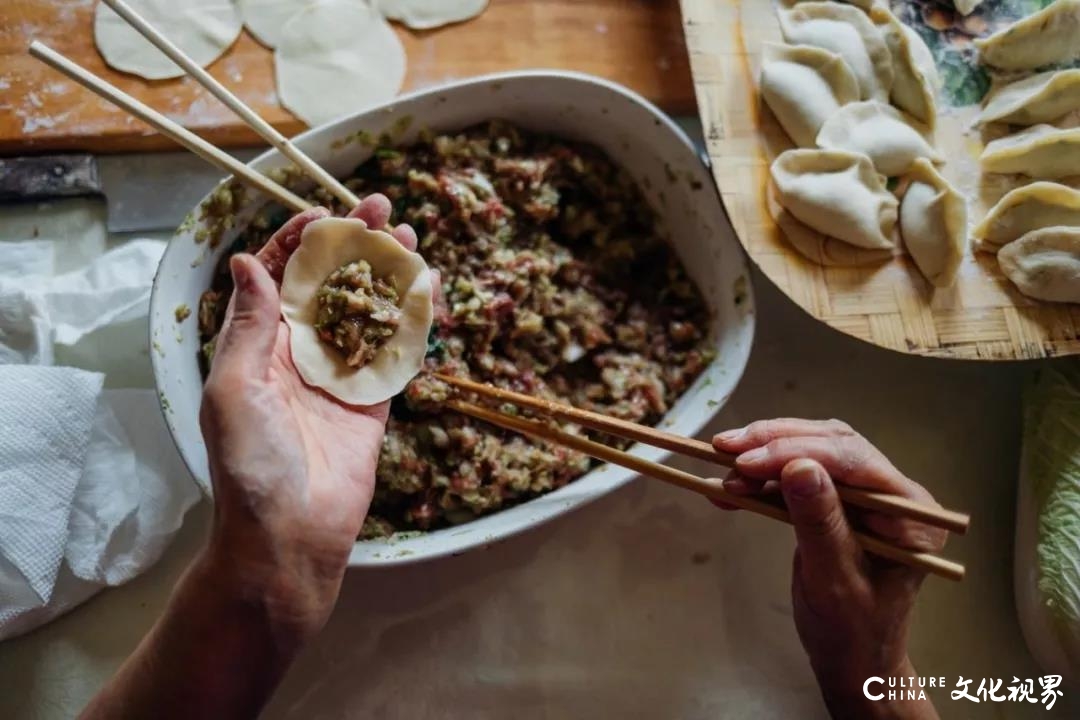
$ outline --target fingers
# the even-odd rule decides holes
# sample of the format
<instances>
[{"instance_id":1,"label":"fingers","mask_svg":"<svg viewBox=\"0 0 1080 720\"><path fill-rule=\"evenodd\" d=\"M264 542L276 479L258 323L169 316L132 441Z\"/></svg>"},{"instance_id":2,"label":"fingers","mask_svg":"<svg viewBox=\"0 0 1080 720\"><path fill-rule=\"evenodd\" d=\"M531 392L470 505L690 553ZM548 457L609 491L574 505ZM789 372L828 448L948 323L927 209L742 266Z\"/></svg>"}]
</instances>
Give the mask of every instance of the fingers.
<instances>
[{"instance_id":1,"label":"fingers","mask_svg":"<svg viewBox=\"0 0 1080 720\"><path fill-rule=\"evenodd\" d=\"M415 231L410 225L404 224L399 224L392 232L393 237L399 241L406 249L412 252L416 251L418 244L418 238Z\"/></svg>"},{"instance_id":2,"label":"fingers","mask_svg":"<svg viewBox=\"0 0 1080 720\"><path fill-rule=\"evenodd\" d=\"M831 479L822 465L812 460L800 459L787 464L780 473L780 486L795 530L802 572L816 582L847 582L858 575L863 559L862 551L846 518L842 506Z\"/></svg>"},{"instance_id":3,"label":"fingers","mask_svg":"<svg viewBox=\"0 0 1080 720\"><path fill-rule=\"evenodd\" d=\"M278 331L280 312L280 297L275 283L264 265L251 255L239 254L230 258L230 266L235 288L230 310L216 346L212 374L236 372L258 376L266 372L269 368Z\"/></svg>"},{"instance_id":4,"label":"fingers","mask_svg":"<svg viewBox=\"0 0 1080 720\"><path fill-rule=\"evenodd\" d=\"M716 449L725 452L738 454L766 444L777 438L799 436L830 436L855 434L851 427L839 420L810 420L794 418L781 418L753 422L743 428L729 430L713 437L713 444Z\"/></svg>"},{"instance_id":5,"label":"fingers","mask_svg":"<svg viewBox=\"0 0 1080 720\"><path fill-rule=\"evenodd\" d=\"M366 197L354 208L348 213L347 217L364 221L370 229L382 229L388 224L392 211L391 201L384 195L377 192Z\"/></svg>"},{"instance_id":6,"label":"fingers","mask_svg":"<svg viewBox=\"0 0 1080 720\"><path fill-rule=\"evenodd\" d=\"M304 228L313 221L330 216L330 210L320 207L315 207L295 215L279 229L259 251L256 256L266 268L274 282L280 284L285 267L292 254L299 245Z\"/></svg>"}]
</instances>

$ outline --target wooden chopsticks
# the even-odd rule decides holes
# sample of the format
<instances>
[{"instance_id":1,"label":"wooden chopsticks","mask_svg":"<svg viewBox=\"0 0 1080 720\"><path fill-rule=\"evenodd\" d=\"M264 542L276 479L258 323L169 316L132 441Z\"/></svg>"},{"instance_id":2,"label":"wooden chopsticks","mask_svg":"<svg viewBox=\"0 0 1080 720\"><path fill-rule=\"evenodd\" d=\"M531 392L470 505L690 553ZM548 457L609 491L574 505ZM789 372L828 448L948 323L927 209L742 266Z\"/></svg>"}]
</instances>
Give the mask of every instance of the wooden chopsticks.
<instances>
[{"instance_id":1,"label":"wooden chopsticks","mask_svg":"<svg viewBox=\"0 0 1080 720\"><path fill-rule=\"evenodd\" d=\"M124 0L102 0L116 13L242 119L252 129L304 172L345 204L348 209L355 208L360 202L359 198L332 175L316 163L198 64L139 15Z\"/></svg>"},{"instance_id":2,"label":"wooden chopsticks","mask_svg":"<svg viewBox=\"0 0 1080 720\"><path fill-rule=\"evenodd\" d=\"M40 42L34 40L29 49L29 53L97 94L150 125L163 134L226 172L231 173L256 188L266 193L297 212L310 209L312 205L277 183L260 174L185 128L102 79Z\"/></svg>"},{"instance_id":3,"label":"wooden chopsticks","mask_svg":"<svg viewBox=\"0 0 1080 720\"><path fill-rule=\"evenodd\" d=\"M448 408L500 427L554 442L594 457L770 518L790 524L790 516L784 507L757 498L735 495L726 491L720 482L703 478L647 460L534 420L508 415L461 399L451 398L444 403ZM615 418L435 372L434 377L461 391L473 393L486 400L509 403L536 411L545 416L582 425L589 428L723 465L732 466L735 458L716 451L708 444ZM873 493L854 488L837 486L841 499L851 504L900 517L905 517L963 534L969 525L969 517L961 513L928 506L882 493ZM930 553L906 550L864 533L856 533L857 540L869 552L956 581L964 579L965 570L962 565Z\"/></svg>"}]
</instances>

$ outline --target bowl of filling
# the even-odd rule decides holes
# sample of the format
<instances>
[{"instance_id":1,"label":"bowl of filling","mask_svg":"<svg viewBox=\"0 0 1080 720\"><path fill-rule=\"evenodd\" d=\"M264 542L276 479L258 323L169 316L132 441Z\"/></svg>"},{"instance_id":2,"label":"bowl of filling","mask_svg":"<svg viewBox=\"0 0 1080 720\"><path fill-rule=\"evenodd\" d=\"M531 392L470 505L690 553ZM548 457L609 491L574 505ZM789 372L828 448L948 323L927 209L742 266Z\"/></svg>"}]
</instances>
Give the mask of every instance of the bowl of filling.
<instances>
[{"instance_id":1,"label":"bowl of filling","mask_svg":"<svg viewBox=\"0 0 1080 720\"><path fill-rule=\"evenodd\" d=\"M305 132L293 142L360 196L380 191L394 203L393 223L409 222L419 234L419 255L441 275L442 310L431 324L422 371L393 399L370 513L350 559L353 566L394 565L465 552L545 522L634 480L635 472L591 460L571 450L492 427L442 408L448 387L432 379L429 370L463 376L693 437L734 392L753 344L754 310L746 260L704 164L687 136L658 109L625 88L587 75L535 70L481 77L411 94L381 107ZM155 279L150 311L153 368L163 411L178 448L199 486L210 493L209 469L198 422L201 390L232 289L227 262L232 253L256 251L291 216L287 210L228 178L200 203L170 241ZM301 176L276 150L254 159L252 167L339 216L346 212L336 199ZM322 290L327 307L346 281L352 291L369 281L366 267L342 268L337 286ZM635 445L631 453L662 462L666 451ZM326 316L319 316L317 332L327 338Z\"/></svg>"}]
</instances>

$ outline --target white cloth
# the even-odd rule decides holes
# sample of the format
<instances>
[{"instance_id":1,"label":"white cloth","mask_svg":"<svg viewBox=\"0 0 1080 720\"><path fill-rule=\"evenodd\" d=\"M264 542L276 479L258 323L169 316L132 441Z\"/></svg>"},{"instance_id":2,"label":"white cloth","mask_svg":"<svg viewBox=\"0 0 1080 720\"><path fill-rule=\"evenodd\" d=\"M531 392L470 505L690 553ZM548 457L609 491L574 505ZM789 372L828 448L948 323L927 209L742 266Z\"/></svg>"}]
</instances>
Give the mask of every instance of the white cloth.
<instances>
[{"instance_id":1,"label":"white cloth","mask_svg":"<svg viewBox=\"0 0 1080 720\"><path fill-rule=\"evenodd\" d=\"M69 610L105 586L123 584L154 563L199 494L170 440L153 389L105 389L106 375L77 368L52 366L58 347L77 357L80 342L93 349L93 333L146 317L152 278L165 243L136 240L94 259L81 268L55 274L57 251L67 249L62 241L42 240L0 244L0 640L20 634ZM143 331L124 350L149 362ZM109 385L122 384L123 378L109 378Z\"/></svg>"}]
</instances>

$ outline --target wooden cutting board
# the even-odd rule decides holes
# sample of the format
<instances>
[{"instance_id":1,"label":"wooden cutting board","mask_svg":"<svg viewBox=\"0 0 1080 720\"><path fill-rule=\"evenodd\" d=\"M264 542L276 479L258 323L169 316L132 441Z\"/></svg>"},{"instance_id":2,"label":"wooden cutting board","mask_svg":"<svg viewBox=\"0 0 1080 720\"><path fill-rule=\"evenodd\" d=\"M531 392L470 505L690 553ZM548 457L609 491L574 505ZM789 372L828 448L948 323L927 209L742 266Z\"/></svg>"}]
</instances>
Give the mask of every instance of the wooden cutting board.
<instances>
[{"instance_id":1,"label":"wooden cutting board","mask_svg":"<svg viewBox=\"0 0 1080 720\"><path fill-rule=\"evenodd\" d=\"M528 68L556 68L592 73L626 85L673 113L693 112L694 96L677 0L492 0L484 14L472 21L428 32L414 32L398 27L409 61L405 92L483 73ZM263 143L191 79L151 82L110 70L95 49L92 30L95 0L0 0L0 154L23 154L46 151L79 150L99 153L172 148L168 141L26 54L30 41L38 39L224 148ZM245 32L228 52L208 70L287 136L302 130L305 126L277 104L271 53Z\"/></svg>"},{"instance_id":2,"label":"wooden cutting board","mask_svg":"<svg viewBox=\"0 0 1080 720\"><path fill-rule=\"evenodd\" d=\"M947 290L930 287L907 254L867 267L828 266L828 252L819 251L815 262L795 251L773 219L778 207L768 195L770 162L792 143L757 94L762 42L782 42L772 0L682 0L682 9L700 113L714 173L724 204L742 245L763 273L806 312L837 330L888 349L914 354L948 358L992 360L1032 359L1080 353L1080 305L1040 302L1022 296L1002 273L993 254L968 250L955 285ZM992 79L976 63L970 41L1039 8L1046 0L1022 0L1017 3L987 3L967 19L953 12L948 4L894 0L889 4L901 20L929 38L943 84L938 93L939 117L935 141L947 160L941 172L968 197L969 230L1006 191L1031 179L980 173L978 157L989 138L971 125ZM1063 182L1080 187L1080 176Z\"/></svg>"}]
</instances>

